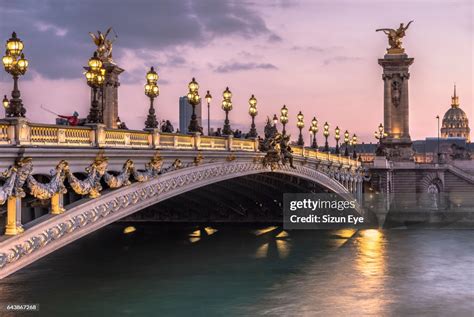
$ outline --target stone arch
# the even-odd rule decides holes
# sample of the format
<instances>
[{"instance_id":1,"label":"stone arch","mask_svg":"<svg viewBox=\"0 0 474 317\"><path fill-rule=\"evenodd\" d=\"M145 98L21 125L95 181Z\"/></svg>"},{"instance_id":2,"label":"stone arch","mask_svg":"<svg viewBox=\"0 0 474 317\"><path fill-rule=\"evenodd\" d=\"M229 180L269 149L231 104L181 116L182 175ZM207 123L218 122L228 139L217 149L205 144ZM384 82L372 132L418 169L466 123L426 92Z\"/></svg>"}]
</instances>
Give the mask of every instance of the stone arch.
<instances>
[{"instance_id":1,"label":"stone arch","mask_svg":"<svg viewBox=\"0 0 474 317\"><path fill-rule=\"evenodd\" d=\"M425 193L440 193L444 191L444 181L443 183L444 177L439 173L428 173L428 174L424 176L420 183L420 192Z\"/></svg>"},{"instance_id":2,"label":"stone arch","mask_svg":"<svg viewBox=\"0 0 474 317\"><path fill-rule=\"evenodd\" d=\"M264 167L260 162L250 161L235 161L233 162L217 162L176 170L162 175L148 182L140 183L135 183L127 187L103 192L102 196L96 199L86 200L81 204L74 206L64 213L48 219L27 230L16 238L14 244L0 251L0 278L4 277L50 253L86 235L122 218L159 202L197 188L231 178L270 171L269 167ZM298 164L295 168L281 166L272 172L296 176L316 182L322 186L346 199L353 199L352 194L340 183L320 171Z\"/></svg>"}]
</instances>

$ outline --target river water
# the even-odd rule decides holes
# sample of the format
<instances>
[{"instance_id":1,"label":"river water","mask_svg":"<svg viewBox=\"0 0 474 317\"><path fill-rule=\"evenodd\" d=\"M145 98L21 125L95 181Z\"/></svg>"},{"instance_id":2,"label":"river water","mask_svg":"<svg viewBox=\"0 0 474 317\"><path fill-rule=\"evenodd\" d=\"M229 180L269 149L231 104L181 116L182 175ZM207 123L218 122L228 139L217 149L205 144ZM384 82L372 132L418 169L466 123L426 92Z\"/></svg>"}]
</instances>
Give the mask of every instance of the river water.
<instances>
[{"instance_id":1,"label":"river water","mask_svg":"<svg viewBox=\"0 0 474 317\"><path fill-rule=\"evenodd\" d=\"M280 226L256 226L228 225L203 227L155 224L138 225L135 233L123 234L124 224L113 224L58 251L0 282L0 303L40 303L40 311L26 316L293 316L474 316L474 232L470 230L336 230L332 231L312 230L284 231ZM0 312L1 317L18 315Z\"/></svg>"}]
</instances>

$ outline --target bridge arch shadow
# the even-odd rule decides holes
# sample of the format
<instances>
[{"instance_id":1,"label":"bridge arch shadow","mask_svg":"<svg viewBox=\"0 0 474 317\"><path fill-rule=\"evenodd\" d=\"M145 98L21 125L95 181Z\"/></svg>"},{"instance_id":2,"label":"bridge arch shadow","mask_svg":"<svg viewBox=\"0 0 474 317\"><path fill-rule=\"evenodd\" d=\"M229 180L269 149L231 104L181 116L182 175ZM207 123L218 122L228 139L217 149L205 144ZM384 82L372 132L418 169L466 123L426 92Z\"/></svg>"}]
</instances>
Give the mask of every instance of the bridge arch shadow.
<instances>
[{"instance_id":1,"label":"bridge arch shadow","mask_svg":"<svg viewBox=\"0 0 474 317\"><path fill-rule=\"evenodd\" d=\"M148 207L121 220L128 221L189 222L281 222L283 218L283 193L326 193L331 191L315 181L298 176L269 171L237 177L217 182L195 189Z\"/></svg>"}]
</instances>

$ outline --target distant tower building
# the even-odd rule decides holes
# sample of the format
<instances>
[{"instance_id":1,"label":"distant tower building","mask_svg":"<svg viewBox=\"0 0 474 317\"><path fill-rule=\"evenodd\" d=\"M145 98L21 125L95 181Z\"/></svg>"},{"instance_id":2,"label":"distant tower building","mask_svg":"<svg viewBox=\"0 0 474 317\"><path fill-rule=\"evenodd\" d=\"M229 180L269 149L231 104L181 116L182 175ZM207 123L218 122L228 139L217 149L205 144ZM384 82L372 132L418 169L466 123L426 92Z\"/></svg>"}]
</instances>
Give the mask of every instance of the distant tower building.
<instances>
[{"instance_id":1,"label":"distant tower building","mask_svg":"<svg viewBox=\"0 0 474 317\"><path fill-rule=\"evenodd\" d=\"M452 97L451 107L444 115L442 123L441 134L443 138L452 137L458 137L465 138L470 143L470 130L467 116L465 112L460 108L459 99L456 93L456 86L454 86L454 94Z\"/></svg>"},{"instance_id":2,"label":"distant tower building","mask_svg":"<svg viewBox=\"0 0 474 317\"><path fill-rule=\"evenodd\" d=\"M191 120L192 111L192 107L188 100L187 96L184 96L179 98L179 125L180 133L184 134L188 133L188 127ZM197 117L198 125L202 127L202 117L201 110L202 112L201 101L200 103L196 105L195 112Z\"/></svg>"}]
</instances>

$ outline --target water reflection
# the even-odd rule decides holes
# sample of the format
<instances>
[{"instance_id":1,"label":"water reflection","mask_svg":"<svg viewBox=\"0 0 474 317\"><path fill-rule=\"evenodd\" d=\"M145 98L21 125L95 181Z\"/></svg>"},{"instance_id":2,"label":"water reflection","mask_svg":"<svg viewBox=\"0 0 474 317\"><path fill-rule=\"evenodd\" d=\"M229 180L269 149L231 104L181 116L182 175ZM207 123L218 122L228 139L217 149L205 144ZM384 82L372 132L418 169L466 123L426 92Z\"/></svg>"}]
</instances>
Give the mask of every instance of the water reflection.
<instances>
[{"instance_id":1,"label":"water reflection","mask_svg":"<svg viewBox=\"0 0 474 317\"><path fill-rule=\"evenodd\" d=\"M0 303L15 301L41 303L41 316L103 316L104 308L110 316L175 316L325 316L472 316L474 250L473 235L467 230L359 231L349 230L284 230L278 226L266 227L225 225L213 226L180 225L178 229L139 225L135 234L123 235L123 226L109 226L56 252L8 278L0 281Z\"/></svg>"},{"instance_id":2,"label":"water reflection","mask_svg":"<svg viewBox=\"0 0 474 317\"><path fill-rule=\"evenodd\" d=\"M357 255L355 261L355 268L360 275L355 280L355 288L361 296L356 298L358 303L351 303L351 306L360 305L369 309L370 313L375 316L382 316L386 309L387 299L387 289L386 270L385 247L386 241L383 232L376 229L367 229L359 232L355 242L357 249Z\"/></svg>"}]
</instances>

